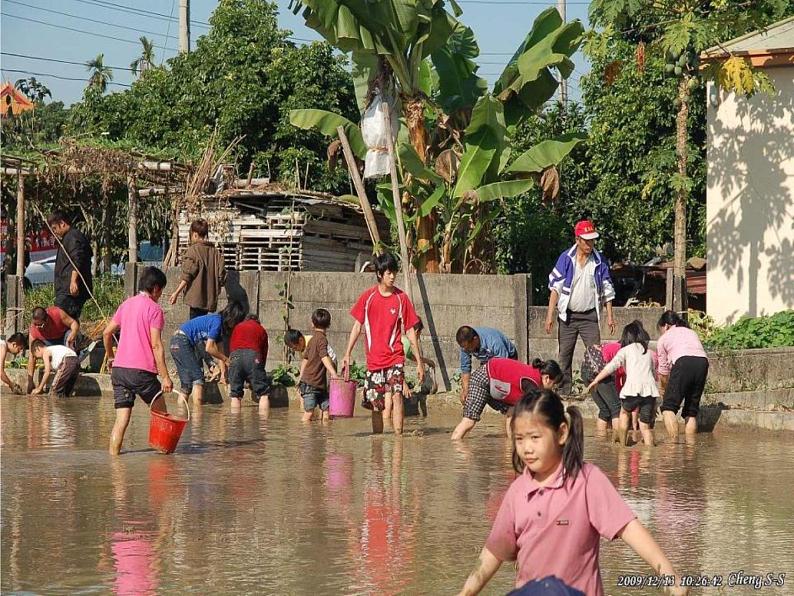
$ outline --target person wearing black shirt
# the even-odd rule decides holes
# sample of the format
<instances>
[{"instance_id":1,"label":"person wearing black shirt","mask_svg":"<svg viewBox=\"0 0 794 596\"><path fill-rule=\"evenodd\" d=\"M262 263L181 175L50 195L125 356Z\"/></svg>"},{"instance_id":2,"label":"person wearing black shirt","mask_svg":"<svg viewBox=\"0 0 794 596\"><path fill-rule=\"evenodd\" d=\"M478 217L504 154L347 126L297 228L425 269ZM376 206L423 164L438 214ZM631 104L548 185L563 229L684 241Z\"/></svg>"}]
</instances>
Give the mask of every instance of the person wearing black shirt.
<instances>
[{"instance_id":1,"label":"person wearing black shirt","mask_svg":"<svg viewBox=\"0 0 794 596\"><path fill-rule=\"evenodd\" d=\"M85 235L71 225L71 219L64 213L60 211L54 211L48 218L48 224L60 241L57 253L54 272L55 304L75 319L79 319L84 304L89 299L93 284L91 270L92 252L89 241Z\"/></svg>"}]
</instances>

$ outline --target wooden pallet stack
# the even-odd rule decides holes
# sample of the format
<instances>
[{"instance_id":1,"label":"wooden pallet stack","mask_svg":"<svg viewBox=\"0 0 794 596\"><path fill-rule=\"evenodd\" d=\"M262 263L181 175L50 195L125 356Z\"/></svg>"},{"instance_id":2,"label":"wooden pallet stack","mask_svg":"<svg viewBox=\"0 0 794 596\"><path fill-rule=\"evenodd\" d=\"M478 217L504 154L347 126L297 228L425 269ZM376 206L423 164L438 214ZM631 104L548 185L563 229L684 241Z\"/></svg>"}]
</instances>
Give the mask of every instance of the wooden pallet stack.
<instances>
[{"instance_id":1,"label":"wooden pallet stack","mask_svg":"<svg viewBox=\"0 0 794 596\"><path fill-rule=\"evenodd\" d=\"M225 191L222 201L215 197L207 197L203 206L203 216L210 223L210 241L222 249L227 269L266 271L354 271L356 264L368 260L372 252L372 245L361 211L354 205L328 197L284 192L254 192L246 191ZM179 236L180 240L180 258L188 243L190 219L184 211L180 217ZM381 214L376 214L382 237L388 238L388 224Z\"/></svg>"}]
</instances>

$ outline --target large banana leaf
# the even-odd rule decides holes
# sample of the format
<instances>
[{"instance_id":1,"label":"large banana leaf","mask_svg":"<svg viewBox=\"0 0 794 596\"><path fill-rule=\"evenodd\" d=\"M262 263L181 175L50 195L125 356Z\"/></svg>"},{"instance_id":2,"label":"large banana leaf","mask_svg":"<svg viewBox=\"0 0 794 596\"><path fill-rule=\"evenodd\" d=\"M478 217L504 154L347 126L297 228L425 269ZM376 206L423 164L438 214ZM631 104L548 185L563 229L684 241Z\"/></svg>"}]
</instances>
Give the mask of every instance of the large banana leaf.
<instances>
[{"instance_id":1,"label":"large banana leaf","mask_svg":"<svg viewBox=\"0 0 794 596\"><path fill-rule=\"evenodd\" d=\"M327 136L337 138L337 127L343 126L352 150L356 157L363 160L366 156L367 150L359 127L345 117L328 111L316 109L298 109L290 111L290 123L294 126L306 130L315 129Z\"/></svg>"},{"instance_id":2,"label":"large banana leaf","mask_svg":"<svg viewBox=\"0 0 794 596\"><path fill-rule=\"evenodd\" d=\"M471 120L465 132L467 143L482 129L488 129L493 133L496 144L496 151L491 162L487 165L487 178L494 179L498 175L502 156L507 144L507 134L503 104L491 95L487 94L480 98L472 111Z\"/></svg>"},{"instance_id":3,"label":"large banana leaf","mask_svg":"<svg viewBox=\"0 0 794 596\"><path fill-rule=\"evenodd\" d=\"M513 197L523 193L530 189L534 183L532 179L520 179L518 180L502 181L489 184L480 187L476 189L479 202L483 202Z\"/></svg>"},{"instance_id":4,"label":"large banana leaf","mask_svg":"<svg viewBox=\"0 0 794 596\"><path fill-rule=\"evenodd\" d=\"M505 103L505 113L508 126L514 125L544 104L556 91L558 84L550 69L555 68L563 78L567 78L573 72L573 63L569 58L578 48L584 30L579 20L564 24L555 7L544 10L536 19L532 29L511 59L494 87L494 94Z\"/></svg>"},{"instance_id":5,"label":"large banana leaf","mask_svg":"<svg viewBox=\"0 0 794 596\"><path fill-rule=\"evenodd\" d=\"M438 77L438 84L439 92L437 100L446 113L450 114L462 109L471 108L480 96L484 94L487 89L487 81L476 74L478 67L474 60L479 54L479 48L471 28L459 24L454 32L445 45L430 55Z\"/></svg>"},{"instance_id":6,"label":"large banana leaf","mask_svg":"<svg viewBox=\"0 0 794 596\"><path fill-rule=\"evenodd\" d=\"M586 135L579 133L570 133L554 139L542 141L521 155L507 169L507 173L540 173L547 168L558 163L572 151L575 146L587 139Z\"/></svg>"},{"instance_id":7,"label":"large banana leaf","mask_svg":"<svg viewBox=\"0 0 794 596\"><path fill-rule=\"evenodd\" d=\"M478 187L490 165L497 153L498 142L494 131L487 127L482 127L476 132L467 136L466 148L461 160L457 175L457 182L454 192L454 197L460 197L467 191Z\"/></svg>"}]
</instances>

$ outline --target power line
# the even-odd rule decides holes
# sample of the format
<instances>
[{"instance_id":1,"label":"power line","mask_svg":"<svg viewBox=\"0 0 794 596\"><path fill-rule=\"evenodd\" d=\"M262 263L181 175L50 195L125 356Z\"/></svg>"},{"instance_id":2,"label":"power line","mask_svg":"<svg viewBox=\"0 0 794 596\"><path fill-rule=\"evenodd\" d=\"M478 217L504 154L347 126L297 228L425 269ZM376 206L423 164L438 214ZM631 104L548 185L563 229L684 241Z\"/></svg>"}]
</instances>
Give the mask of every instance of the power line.
<instances>
[{"instance_id":1,"label":"power line","mask_svg":"<svg viewBox=\"0 0 794 596\"><path fill-rule=\"evenodd\" d=\"M2 51L0 54L20 58L34 60L82 66L86 67L86 62L73 61L61 59L33 56ZM112 66L107 67L116 70L132 71L132 69L128 67Z\"/></svg>"},{"instance_id":2,"label":"power line","mask_svg":"<svg viewBox=\"0 0 794 596\"><path fill-rule=\"evenodd\" d=\"M171 14L170 15L163 13L115 3L104 0L71 0L80 3L98 6L106 9L129 13L144 17L165 20L179 20ZM210 24L204 21L190 20L191 24L209 28Z\"/></svg>"},{"instance_id":3,"label":"power line","mask_svg":"<svg viewBox=\"0 0 794 596\"><path fill-rule=\"evenodd\" d=\"M167 45L170 34L170 30L172 23L171 19L168 22L166 38L165 42ZM176 0L172 0L171 12L169 18L173 17L173 14L175 6ZM162 66L165 58L164 53L161 57L160 66Z\"/></svg>"},{"instance_id":4,"label":"power line","mask_svg":"<svg viewBox=\"0 0 794 596\"><path fill-rule=\"evenodd\" d=\"M515 5L519 6L534 5L539 5L546 6L550 3L541 1L520 0L456 0L461 4L472 4L495 5ZM567 1L567 5L584 5L586 6L590 4L589 2L579 1Z\"/></svg>"},{"instance_id":5,"label":"power line","mask_svg":"<svg viewBox=\"0 0 794 596\"><path fill-rule=\"evenodd\" d=\"M51 77L56 79L87 82L87 79L83 78L66 77L49 73L42 73L16 69L3 68L2 71L9 72L19 73L38 76ZM108 81L107 84L120 86L129 88L132 85L112 81Z\"/></svg>"},{"instance_id":6,"label":"power line","mask_svg":"<svg viewBox=\"0 0 794 596\"><path fill-rule=\"evenodd\" d=\"M4 0L4 2L18 5L54 14L82 20L89 22L111 26L136 32L137 33L144 33L163 37L164 33L155 32L136 28L81 16L54 10L35 6L14 0Z\"/></svg>"},{"instance_id":7,"label":"power line","mask_svg":"<svg viewBox=\"0 0 794 596\"><path fill-rule=\"evenodd\" d=\"M59 25L31 18L5 13L5 17L13 18L57 28L94 36L107 39L123 42L135 45L140 45L139 40L130 40L123 38L103 34L70 27L63 25ZM175 51L175 48L155 44L155 47L168 50Z\"/></svg>"}]
</instances>

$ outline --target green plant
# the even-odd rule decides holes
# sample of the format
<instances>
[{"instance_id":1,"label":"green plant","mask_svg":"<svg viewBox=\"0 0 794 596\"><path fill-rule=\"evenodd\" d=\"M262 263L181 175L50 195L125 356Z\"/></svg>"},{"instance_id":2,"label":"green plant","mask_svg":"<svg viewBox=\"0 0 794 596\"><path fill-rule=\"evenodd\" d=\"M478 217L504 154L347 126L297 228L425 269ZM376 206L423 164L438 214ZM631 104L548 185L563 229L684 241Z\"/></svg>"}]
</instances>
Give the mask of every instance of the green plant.
<instances>
[{"instance_id":1,"label":"green plant","mask_svg":"<svg viewBox=\"0 0 794 596\"><path fill-rule=\"evenodd\" d=\"M735 323L712 331L703 342L708 349L732 349L730 350L761 348L785 347L794 346L794 310L787 310L768 316L754 318L744 317Z\"/></svg>"},{"instance_id":2,"label":"green plant","mask_svg":"<svg viewBox=\"0 0 794 596\"><path fill-rule=\"evenodd\" d=\"M349 380L354 381L360 386L363 386L366 376L367 368L366 370L366 365L359 365L353 360L350 365L349 376Z\"/></svg>"},{"instance_id":3,"label":"green plant","mask_svg":"<svg viewBox=\"0 0 794 596\"><path fill-rule=\"evenodd\" d=\"M299 370L294 366L281 364L271 372L272 383L286 387L291 387L297 384L296 380L299 374Z\"/></svg>"}]
</instances>

